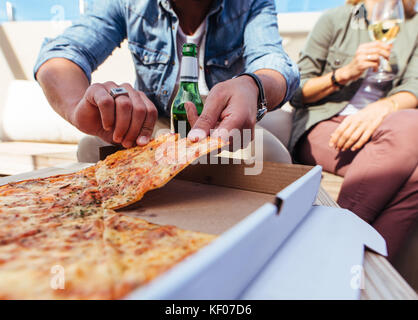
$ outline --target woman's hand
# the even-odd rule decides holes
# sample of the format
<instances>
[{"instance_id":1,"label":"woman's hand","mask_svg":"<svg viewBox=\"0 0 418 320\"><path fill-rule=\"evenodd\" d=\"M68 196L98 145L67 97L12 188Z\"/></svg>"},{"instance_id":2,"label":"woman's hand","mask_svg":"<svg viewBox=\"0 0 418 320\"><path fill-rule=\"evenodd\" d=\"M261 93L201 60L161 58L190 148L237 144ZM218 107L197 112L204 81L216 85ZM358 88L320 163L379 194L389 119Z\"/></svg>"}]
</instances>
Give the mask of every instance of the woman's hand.
<instances>
[{"instance_id":1,"label":"woman's hand","mask_svg":"<svg viewBox=\"0 0 418 320\"><path fill-rule=\"evenodd\" d=\"M357 80L367 69L372 68L376 70L379 68L380 56L388 60L392 46L378 41L374 42L366 43L359 46L353 59L350 63L340 68L335 71L335 76L338 83L345 85L351 81ZM318 77L310 79L306 82L302 89L303 103L306 104L311 104L321 100L337 91L338 89L331 80L332 73L328 73L328 74Z\"/></svg>"},{"instance_id":2,"label":"woman's hand","mask_svg":"<svg viewBox=\"0 0 418 320\"><path fill-rule=\"evenodd\" d=\"M385 59L389 59L391 49L393 46L380 41L375 41L373 42L365 43L360 45L357 50L355 56L351 62L347 65L341 68L336 71L336 78L338 82L344 84L350 81L354 81L361 77L361 76L367 69L372 68L377 71L380 61L380 57L383 57Z\"/></svg>"},{"instance_id":3,"label":"woman's hand","mask_svg":"<svg viewBox=\"0 0 418 320\"><path fill-rule=\"evenodd\" d=\"M345 151L351 148L351 151L355 151L363 147L369 140L374 132L380 125L385 117L397 109L395 104L388 99L384 99L370 104L366 107L353 115L347 116L331 136L329 144L330 147L335 148L339 151Z\"/></svg>"}]
</instances>

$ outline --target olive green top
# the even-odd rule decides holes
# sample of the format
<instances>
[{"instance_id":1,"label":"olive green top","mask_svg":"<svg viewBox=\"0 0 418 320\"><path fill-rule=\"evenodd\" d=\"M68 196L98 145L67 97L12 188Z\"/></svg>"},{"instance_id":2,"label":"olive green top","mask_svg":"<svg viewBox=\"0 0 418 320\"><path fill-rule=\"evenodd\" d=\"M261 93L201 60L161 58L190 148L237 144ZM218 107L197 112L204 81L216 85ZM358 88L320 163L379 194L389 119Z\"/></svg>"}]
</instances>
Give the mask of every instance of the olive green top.
<instances>
[{"instance_id":1,"label":"olive green top","mask_svg":"<svg viewBox=\"0 0 418 320\"><path fill-rule=\"evenodd\" d=\"M364 6L345 5L325 12L321 17L308 37L305 47L301 52L298 63L301 73L301 84L290 102L295 108L292 133L289 148L292 152L297 142L305 132L319 122L333 117L343 110L359 88L367 72L358 80L350 83L340 90L313 104L304 104L302 98L302 88L309 79L327 74L347 64L352 60L359 45L371 41L367 28L367 20L361 17L361 9L365 10ZM388 96L392 95L401 91L407 91L418 97L418 52L417 48L418 36L418 13L412 18L407 20L401 26L401 30L395 42L389 59L392 69L397 74Z\"/></svg>"}]
</instances>

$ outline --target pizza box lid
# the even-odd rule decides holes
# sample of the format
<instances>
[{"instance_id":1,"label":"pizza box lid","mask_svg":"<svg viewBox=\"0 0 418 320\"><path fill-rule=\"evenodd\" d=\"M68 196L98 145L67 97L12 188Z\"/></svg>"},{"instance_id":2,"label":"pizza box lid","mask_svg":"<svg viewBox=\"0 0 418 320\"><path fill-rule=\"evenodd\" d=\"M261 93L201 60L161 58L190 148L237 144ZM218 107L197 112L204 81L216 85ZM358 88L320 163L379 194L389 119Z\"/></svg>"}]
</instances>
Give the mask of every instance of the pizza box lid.
<instances>
[{"instance_id":1,"label":"pizza box lid","mask_svg":"<svg viewBox=\"0 0 418 320\"><path fill-rule=\"evenodd\" d=\"M350 300L359 299L361 294L360 290L364 289L365 273L363 267L364 252L365 246L382 255L387 256L385 240L369 225L350 211L336 208L314 206L304 220L280 248L275 252L271 258L240 296L241 299L322 299L333 300L337 299Z\"/></svg>"}]
</instances>

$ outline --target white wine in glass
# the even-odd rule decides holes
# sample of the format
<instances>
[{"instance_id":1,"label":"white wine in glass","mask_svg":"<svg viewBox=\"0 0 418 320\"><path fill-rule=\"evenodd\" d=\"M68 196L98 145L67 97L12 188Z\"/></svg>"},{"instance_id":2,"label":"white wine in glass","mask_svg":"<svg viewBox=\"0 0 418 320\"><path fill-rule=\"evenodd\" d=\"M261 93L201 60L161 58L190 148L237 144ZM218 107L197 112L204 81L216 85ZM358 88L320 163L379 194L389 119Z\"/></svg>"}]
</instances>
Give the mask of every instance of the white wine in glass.
<instances>
[{"instance_id":1,"label":"white wine in glass","mask_svg":"<svg viewBox=\"0 0 418 320\"><path fill-rule=\"evenodd\" d=\"M391 20L387 20L378 22L370 25L369 28L370 37L374 40L382 41L387 43L390 44L394 42L400 30L400 25L402 22L402 20L397 19L393 19Z\"/></svg>"},{"instance_id":2,"label":"white wine in glass","mask_svg":"<svg viewBox=\"0 0 418 320\"><path fill-rule=\"evenodd\" d=\"M369 26L369 32L371 39L375 41L378 40L390 44L394 42L399 32L400 32L401 24L404 20L404 10L402 0L381 0L375 4L372 15L371 22ZM376 82L389 81L394 79L395 75L391 72L386 71L385 65L388 65L388 61L381 57L378 72L371 76L371 79Z\"/></svg>"}]
</instances>

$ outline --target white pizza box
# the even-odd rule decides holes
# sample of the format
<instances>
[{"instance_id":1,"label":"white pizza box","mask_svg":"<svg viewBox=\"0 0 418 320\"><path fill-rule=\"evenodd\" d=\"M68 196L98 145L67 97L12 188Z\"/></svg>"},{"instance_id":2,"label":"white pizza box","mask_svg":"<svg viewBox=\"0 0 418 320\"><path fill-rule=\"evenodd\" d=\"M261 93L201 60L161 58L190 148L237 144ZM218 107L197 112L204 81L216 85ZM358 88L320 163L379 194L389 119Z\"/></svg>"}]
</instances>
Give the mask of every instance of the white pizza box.
<instances>
[{"instance_id":1,"label":"white pizza box","mask_svg":"<svg viewBox=\"0 0 418 320\"><path fill-rule=\"evenodd\" d=\"M136 216L155 223L176 225L181 228L220 235L214 242L183 261L147 285L128 295L127 299L347 299L359 299L362 282L362 267L365 246L386 256L386 246L384 240L375 230L352 213L346 210L314 205L321 179L321 167L315 167L270 163L264 163L260 175L245 175L246 165L192 165L164 187L150 192L138 203L127 209L123 209L123 213ZM48 168L19 175L0 178L0 185L14 181L74 172L93 164L79 164L57 168Z\"/></svg>"},{"instance_id":2,"label":"white pizza box","mask_svg":"<svg viewBox=\"0 0 418 320\"><path fill-rule=\"evenodd\" d=\"M176 179L163 188L149 193L137 206L130 210L125 210L126 214L132 214L156 223L167 223L191 230L220 234L216 240L148 284L128 295L128 299L359 299L362 283L362 269L365 246L383 255L387 254L385 241L372 227L347 210L314 205L320 185L322 168L268 163L264 163L262 174L255 176L245 176L243 165L199 165L190 167ZM281 191L275 194L271 190Z\"/></svg>"}]
</instances>

